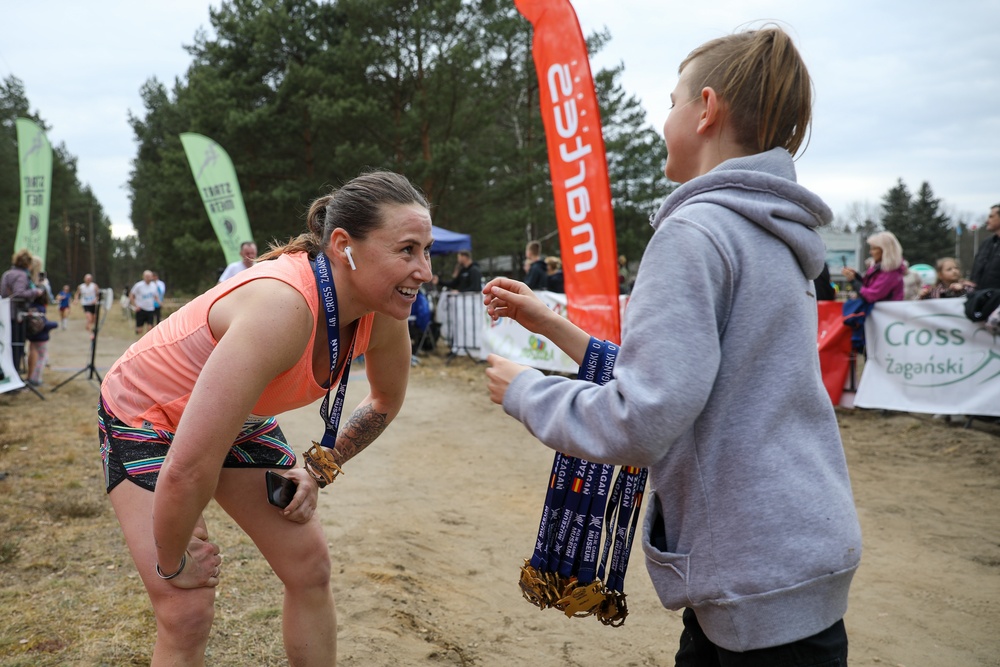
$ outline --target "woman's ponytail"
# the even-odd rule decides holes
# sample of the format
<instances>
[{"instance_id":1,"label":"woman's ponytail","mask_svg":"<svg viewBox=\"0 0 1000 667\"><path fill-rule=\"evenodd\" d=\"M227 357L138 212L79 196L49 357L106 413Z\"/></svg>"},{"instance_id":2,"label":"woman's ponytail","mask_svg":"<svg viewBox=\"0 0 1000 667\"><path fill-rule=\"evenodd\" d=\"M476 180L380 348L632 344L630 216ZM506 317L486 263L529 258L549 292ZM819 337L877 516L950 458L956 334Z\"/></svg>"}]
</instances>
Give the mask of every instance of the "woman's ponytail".
<instances>
[{"instance_id":1,"label":"woman's ponytail","mask_svg":"<svg viewBox=\"0 0 1000 667\"><path fill-rule=\"evenodd\" d=\"M282 246L275 241L270 242L268 251L261 256L258 261L274 259L285 253L306 252L312 257L322 251L327 207L333 199L333 193L318 198L313 201L307 214L307 232L291 239Z\"/></svg>"}]
</instances>

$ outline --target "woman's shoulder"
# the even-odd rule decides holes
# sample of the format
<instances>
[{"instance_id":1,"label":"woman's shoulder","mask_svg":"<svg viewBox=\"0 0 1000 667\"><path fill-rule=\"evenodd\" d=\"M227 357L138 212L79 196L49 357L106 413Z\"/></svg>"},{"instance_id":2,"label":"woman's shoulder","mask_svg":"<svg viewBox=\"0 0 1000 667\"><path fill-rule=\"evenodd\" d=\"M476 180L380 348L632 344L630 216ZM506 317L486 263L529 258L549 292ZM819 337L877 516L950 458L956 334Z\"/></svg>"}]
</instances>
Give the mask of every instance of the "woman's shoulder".
<instances>
[{"instance_id":1,"label":"woman's shoulder","mask_svg":"<svg viewBox=\"0 0 1000 667\"><path fill-rule=\"evenodd\" d=\"M200 304L202 309L209 309L214 319L224 314L227 321L237 317L239 313L256 312L260 321L271 321L275 316L288 317L290 308L296 310L301 306L309 315L310 321L314 319L314 283L308 262L303 256L298 258L281 256L275 259L261 262L225 281L216 285L189 304L193 306Z\"/></svg>"},{"instance_id":2,"label":"woman's shoulder","mask_svg":"<svg viewBox=\"0 0 1000 667\"><path fill-rule=\"evenodd\" d=\"M221 291L227 294L237 290L245 294L247 287L259 283L255 289L272 290L278 292L282 291L278 285L283 284L303 295L308 300L309 294L315 291L315 279L306 253L297 252L283 254L275 258L258 262L253 266L214 286L210 291Z\"/></svg>"},{"instance_id":3,"label":"woman's shoulder","mask_svg":"<svg viewBox=\"0 0 1000 667\"><path fill-rule=\"evenodd\" d=\"M271 356L281 358L292 349L299 355L314 331L316 322L314 314L305 296L296 287L282 280L262 277L239 285L214 300L208 300L208 324L216 339L220 340L234 330L242 332L239 340L265 341L265 349L271 349L272 345L279 347Z\"/></svg>"},{"instance_id":4,"label":"woman's shoulder","mask_svg":"<svg viewBox=\"0 0 1000 667\"><path fill-rule=\"evenodd\" d=\"M299 299L304 302L309 300L304 292L302 283L289 276L280 274L274 275L265 274L252 277L247 275L248 280L235 286L222 297L236 296L236 300L241 302L252 301L256 306L263 307L276 306L289 301Z\"/></svg>"},{"instance_id":5,"label":"woman's shoulder","mask_svg":"<svg viewBox=\"0 0 1000 667\"><path fill-rule=\"evenodd\" d=\"M893 270L878 269L874 275L878 280L883 281L905 283L906 270L904 266Z\"/></svg>"}]
</instances>

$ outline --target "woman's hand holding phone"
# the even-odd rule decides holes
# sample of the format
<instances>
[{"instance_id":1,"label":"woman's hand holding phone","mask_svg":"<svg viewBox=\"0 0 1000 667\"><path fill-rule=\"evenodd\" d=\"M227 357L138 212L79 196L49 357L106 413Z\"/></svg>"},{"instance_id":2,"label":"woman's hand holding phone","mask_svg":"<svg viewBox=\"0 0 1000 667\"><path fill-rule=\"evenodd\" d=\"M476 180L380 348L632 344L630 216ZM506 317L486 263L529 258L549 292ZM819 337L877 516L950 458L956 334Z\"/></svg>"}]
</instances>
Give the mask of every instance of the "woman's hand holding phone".
<instances>
[{"instance_id":1,"label":"woman's hand holding phone","mask_svg":"<svg viewBox=\"0 0 1000 667\"><path fill-rule=\"evenodd\" d=\"M294 495L286 506L280 510L284 518L297 523L305 523L310 520L315 511L318 500L318 486L316 482L304 468L285 469L280 476L296 484ZM268 485L269 496L268 501L275 504L270 495L270 485ZM269 474L278 475L270 471Z\"/></svg>"}]
</instances>

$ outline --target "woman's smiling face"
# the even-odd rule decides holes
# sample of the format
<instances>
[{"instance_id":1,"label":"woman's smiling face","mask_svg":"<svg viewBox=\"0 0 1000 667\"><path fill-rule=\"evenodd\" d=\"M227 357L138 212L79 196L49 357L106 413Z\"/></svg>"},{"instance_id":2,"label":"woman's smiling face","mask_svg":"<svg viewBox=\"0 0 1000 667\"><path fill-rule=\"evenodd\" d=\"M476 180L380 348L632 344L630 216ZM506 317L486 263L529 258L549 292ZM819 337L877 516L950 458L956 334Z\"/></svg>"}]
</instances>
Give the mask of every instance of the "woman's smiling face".
<instances>
[{"instance_id":1,"label":"woman's smiling face","mask_svg":"<svg viewBox=\"0 0 1000 667\"><path fill-rule=\"evenodd\" d=\"M420 286L432 279L430 263L430 248L433 241L430 214L423 206L413 205L386 205L381 208L383 224L362 240L352 243L352 256L357 268L359 293L369 310L381 312L398 320L407 319Z\"/></svg>"}]
</instances>

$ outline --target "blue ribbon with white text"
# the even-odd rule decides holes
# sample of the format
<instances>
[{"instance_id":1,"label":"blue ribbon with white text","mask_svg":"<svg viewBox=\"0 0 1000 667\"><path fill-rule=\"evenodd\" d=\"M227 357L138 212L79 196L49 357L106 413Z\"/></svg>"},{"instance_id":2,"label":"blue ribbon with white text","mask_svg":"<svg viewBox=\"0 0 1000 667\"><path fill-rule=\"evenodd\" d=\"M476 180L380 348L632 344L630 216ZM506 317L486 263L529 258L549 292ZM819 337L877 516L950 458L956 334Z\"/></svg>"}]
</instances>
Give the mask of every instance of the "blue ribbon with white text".
<instances>
[{"instance_id":1,"label":"blue ribbon with white text","mask_svg":"<svg viewBox=\"0 0 1000 667\"><path fill-rule=\"evenodd\" d=\"M595 615L606 625L621 626L627 614L623 589L626 569L638 522L639 510L647 476L646 469L624 466L610 489L614 466L593 463L556 452L533 556L521 569L520 587L525 598L540 608L555 607L571 617ZM616 344L591 338L577 378L603 385L611 380L619 349Z\"/></svg>"},{"instance_id":2,"label":"blue ribbon with white text","mask_svg":"<svg viewBox=\"0 0 1000 667\"><path fill-rule=\"evenodd\" d=\"M321 303L324 307L331 367L325 396L320 408L320 414L324 421L325 430L320 445L331 450L335 448L338 430L346 394L348 379L353 353L353 341L346 359L341 379L334 398L332 409L330 407L330 394L335 376L340 347L340 334L338 304L329 261L322 251L316 257L313 266Z\"/></svg>"}]
</instances>

